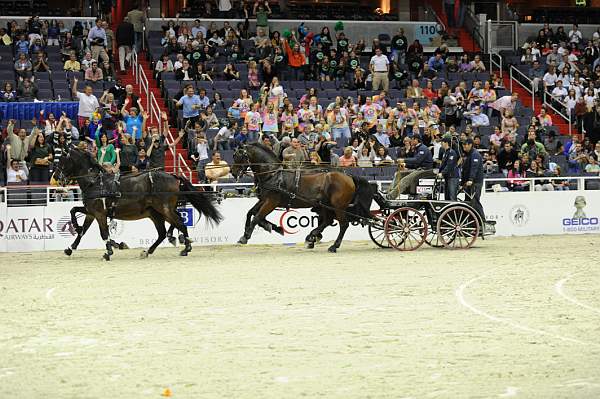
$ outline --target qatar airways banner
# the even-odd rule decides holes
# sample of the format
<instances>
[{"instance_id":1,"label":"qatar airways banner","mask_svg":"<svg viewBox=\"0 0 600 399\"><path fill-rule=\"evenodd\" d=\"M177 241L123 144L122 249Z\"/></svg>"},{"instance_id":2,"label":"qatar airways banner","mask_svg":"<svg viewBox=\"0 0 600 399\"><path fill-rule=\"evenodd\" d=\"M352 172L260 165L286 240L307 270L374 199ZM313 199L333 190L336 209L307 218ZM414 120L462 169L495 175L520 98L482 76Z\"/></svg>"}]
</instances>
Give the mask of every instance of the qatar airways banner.
<instances>
[{"instance_id":1,"label":"qatar airways banner","mask_svg":"<svg viewBox=\"0 0 600 399\"><path fill-rule=\"evenodd\" d=\"M600 191L566 191L554 192L485 193L482 198L487 218L496 221L497 236L521 236L545 234L567 234L600 233ZM81 203L57 202L44 207L10 207L0 204L0 251L21 252L48 250L61 250L69 246L76 237L71 225L70 209ZM253 198L224 199L219 208L225 218L219 226L210 226L191 206L179 210L189 230L189 234L195 245L234 245L242 234L247 212L258 200ZM285 234L269 233L257 226L249 244L289 244L302 243L311 230L318 225L318 217L308 209L275 210L267 219L285 230ZM149 220L134 221L113 221L110 225L110 237L116 241L126 243L133 248L148 248L158 236L154 226ZM102 249L103 245L96 222L81 241L79 249ZM345 234L345 240L369 240L367 228L352 224ZM337 236L339 229L336 223L324 230L324 241L333 241ZM83 215L79 215L79 224L83 224ZM161 245L169 246L166 241Z\"/></svg>"}]
</instances>

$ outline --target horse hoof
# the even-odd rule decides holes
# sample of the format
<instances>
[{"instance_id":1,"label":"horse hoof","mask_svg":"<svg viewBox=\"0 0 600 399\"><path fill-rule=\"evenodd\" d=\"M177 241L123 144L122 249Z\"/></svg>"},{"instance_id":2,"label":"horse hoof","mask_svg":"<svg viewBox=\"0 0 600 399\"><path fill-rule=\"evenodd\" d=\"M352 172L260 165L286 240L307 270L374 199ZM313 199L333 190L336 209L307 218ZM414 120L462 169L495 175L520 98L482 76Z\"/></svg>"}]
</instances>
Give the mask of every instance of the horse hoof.
<instances>
[{"instance_id":1,"label":"horse hoof","mask_svg":"<svg viewBox=\"0 0 600 399\"><path fill-rule=\"evenodd\" d=\"M309 249L314 249L315 244L313 243L315 242L307 241L305 243L306 248Z\"/></svg>"},{"instance_id":2,"label":"horse hoof","mask_svg":"<svg viewBox=\"0 0 600 399\"><path fill-rule=\"evenodd\" d=\"M280 226L275 226L274 228L273 226L273 231L274 231L279 234L283 236L284 234L284 229Z\"/></svg>"},{"instance_id":3,"label":"horse hoof","mask_svg":"<svg viewBox=\"0 0 600 399\"><path fill-rule=\"evenodd\" d=\"M121 250L125 250L129 249L128 245L124 242L122 242L118 244L118 248Z\"/></svg>"},{"instance_id":4,"label":"horse hoof","mask_svg":"<svg viewBox=\"0 0 600 399\"><path fill-rule=\"evenodd\" d=\"M188 255L188 251L184 250L183 249L180 253L180 256L186 256Z\"/></svg>"},{"instance_id":5,"label":"horse hoof","mask_svg":"<svg viewBox=\"0 0 600 399\"><path fill-rule=\"evenodd\" d=\"M104 254L103 255L103 259L107 261L110 261L110 255L106 253Z\"/></svg>"},{"instance_id":6,"label":"horse hoof","mask_svg":"<svg viewBox=\"0 0 600 399\"><path fill-rule=\"evenodd\" d=\"M320 243L323 238L324 237L320 234L318 234L317 236L316 234L315 241L316 243Z\"/></svg>"},{"instance_id":7,"label":"horse hoof","mask_svg":"<svg viewBox=\"0 0 600 399\"><path fill-rule=\"evenodd\" d=\"M328 248L328 252L332 253L336 253L337 252L337 248L334 246L332 246Z\"/></svg>"},{"instance_id":8,"label":"horse hoof","mask_svg":"<svg viewBox=\"0 0 600 399\"><path fill-rule=\"evenodd\" d=\"M168 240L171 245L175 247L176 245L176 241L177 241L175 237L171 236L167 238L169 239Z\"/></svg>"},{"instance_id":9,"label":"horse hoof","mask_svg":"<svg viewBox=\"0 0 600 399\"><path fill-rule=\"evenodd\" d=\"M73 251L72 250L71 248L67 248L64 250L64 254L68 256L71 256Z\"/></svg>"},{"instance_id":10,"label":"horse hoof","mask_svg":"<svg viewBox=\"0 0 600 399\"><path fill-rule=\"evenodd\" d=\"M182 234L181 233L178 237L180 245L181 244L185 244L185 236Z\"/></svg>"},{"instance_id":11,"label":"horse hoof","mask_svg":"<svg viewBox=\"0 0 600 399\"><path fill-rule=\"evenodd\" d=\"M243 244L241 245L247 244L248 240L243 236L238 240L238 244Z\"/></svg>"},{"instance_id":12,"label":"horse hoof","mask_svg":"<svg viewBox=\"0 0 600 399\"><path fill-rule=\"evenodd\" d=\"M143 250L140 254L140 258L144 259L147 258L149 254L148 253L146 250Z\"/></svg>"}]
</instances>

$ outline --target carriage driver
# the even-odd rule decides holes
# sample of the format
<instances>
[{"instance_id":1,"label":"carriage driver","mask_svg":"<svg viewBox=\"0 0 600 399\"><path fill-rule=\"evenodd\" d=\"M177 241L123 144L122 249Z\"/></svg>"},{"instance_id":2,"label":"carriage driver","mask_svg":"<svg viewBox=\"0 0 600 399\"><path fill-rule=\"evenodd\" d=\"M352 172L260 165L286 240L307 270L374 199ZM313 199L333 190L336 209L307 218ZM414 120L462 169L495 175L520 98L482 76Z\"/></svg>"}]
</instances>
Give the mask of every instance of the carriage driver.
<instances>
[{"instance_id":1,"label":"carriage driver","mask_svg":"<svg viewBox=\"0 0 600 399\"><path fill-rule=\"evenodd\" d=\"M398 159L398 170L395 175L390 190L387 195L387 199L397 199L400 194L414 194L416 190L416 186L420 179L436 177L433 171L433 157L431 152L428 147L423 144L421 136L416 134L411 139L411 143L414 149L414 157L403 159ZM406 170L407 167L412 170Z\"/></svg>"}]
</instances>

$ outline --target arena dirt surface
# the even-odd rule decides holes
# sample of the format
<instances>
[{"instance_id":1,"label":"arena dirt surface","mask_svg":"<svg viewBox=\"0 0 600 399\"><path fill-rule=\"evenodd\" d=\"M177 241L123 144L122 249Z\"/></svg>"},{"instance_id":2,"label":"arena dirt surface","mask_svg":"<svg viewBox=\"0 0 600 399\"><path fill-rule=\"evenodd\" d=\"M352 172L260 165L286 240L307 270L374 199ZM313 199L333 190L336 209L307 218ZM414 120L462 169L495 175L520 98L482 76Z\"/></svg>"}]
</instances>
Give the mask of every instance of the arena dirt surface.
<instances>
[{"instance_id":1,"label":"arena dirt surface","mask_svg":"<svg viewBox=\"0 0 600 399\"><path fill-rule=\"evenodd\" d=\"M475 249L459 252L424 247L412 253L376 249L371 242L344 243L338 254L328 254L323 243L312 252L299 246L195 247L188 258L180 258L175 248L162 249L146 261L138 259L139 250L118 251L109 264L100 260L101 251L78 251L70 259L58 252L0 254L0 398L159 398L167 387L175 398L453 398L600 398L600 300L599 237L590 235L479 240Z\"/></svg>"}]
</instances>

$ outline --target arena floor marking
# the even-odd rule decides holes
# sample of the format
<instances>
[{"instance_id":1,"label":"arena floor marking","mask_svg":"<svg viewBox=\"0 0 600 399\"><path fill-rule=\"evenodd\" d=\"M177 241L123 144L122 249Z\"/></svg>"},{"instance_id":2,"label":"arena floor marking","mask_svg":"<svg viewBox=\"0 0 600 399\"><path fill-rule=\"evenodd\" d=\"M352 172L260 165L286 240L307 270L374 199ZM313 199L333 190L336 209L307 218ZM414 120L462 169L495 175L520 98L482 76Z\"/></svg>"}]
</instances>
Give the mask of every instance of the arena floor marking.
<instances>
[{"instance_id":1,"label":"arena floor marking","mask_svg":"<svg viewBox=\"0 0 600 399\"><path fill-rule=\"evenodd\" d=\"M484 317L491 321L508 325L516 329L530 333L552 337L562 341L591 346L600 347L600 343L589 342L583 341L575 338L567 337L542 330L530 327L526 325L518 323L510 319L505 319L488 313L479 309L467 301L464 296L465 289L472 284L488 276L488 274L484 274L465 282L456 289L455 294L460 304L472 311L474 313Z\"/></svg>"},{"instance_id":2,"label":"arena floor marking","mask_svg":"<svg viewBox=\"0 0 600 399\"><path fill-rule=\"evenodd\" d=\"M566 300L576 305L596 313L600 314L600 309L581 302L574 297L570 296L564 292L564 284L573 277L582 273L583 272L577 272L568 275L564 278L556 283L554 287L556 292L562 297Z\"/></svg>"},{"instance_id":3,"label":"arena floor marking","mask_svg":"<svg viewBox=\"0 0 600 399\"><path fill-rule=\"evenodd\" d=\"M47 300L51 300L52 299L52 295L56 288L57 287L54 287L52 288L47 291L45 296Z\"/></svg>"}]
</instances>

